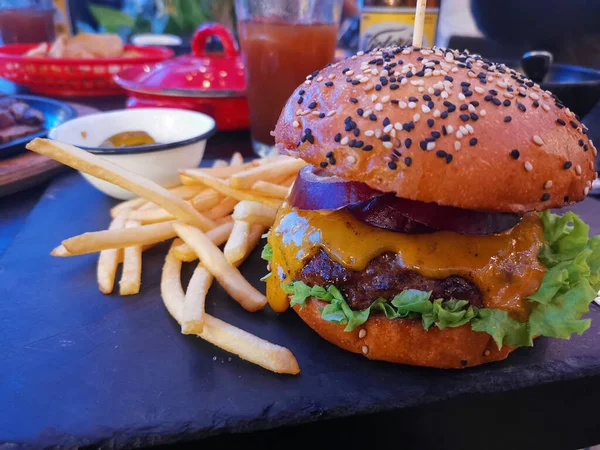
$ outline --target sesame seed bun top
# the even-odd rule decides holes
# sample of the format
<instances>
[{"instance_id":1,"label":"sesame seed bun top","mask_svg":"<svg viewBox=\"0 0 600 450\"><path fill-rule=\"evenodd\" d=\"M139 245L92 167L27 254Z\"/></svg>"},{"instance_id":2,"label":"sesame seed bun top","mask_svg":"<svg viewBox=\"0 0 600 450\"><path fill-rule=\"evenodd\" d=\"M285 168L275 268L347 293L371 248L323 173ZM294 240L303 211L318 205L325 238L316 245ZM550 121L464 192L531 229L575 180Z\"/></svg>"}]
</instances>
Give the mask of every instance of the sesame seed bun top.
<instances>
[{"instance_id":1,"label":"sesame seed bun top","mask_svg":"<svg viewBox=\"0 0 600 450\"><path fill-rule=\"evenodd\" d=\"M281 152L298 156L328 174L366 183L373 188L394 193L400 197L468 209L515 212L542 210L580 201L586 196L595 177L594 161L597 151L587 134L587 129L574 114L549 92L542 89L523 75L503 65L495 64L476 55L438 48L392 47L358 54L314 73L296 89L284 107L275 130L276 145Z\"/></svg>"}]
</instances>

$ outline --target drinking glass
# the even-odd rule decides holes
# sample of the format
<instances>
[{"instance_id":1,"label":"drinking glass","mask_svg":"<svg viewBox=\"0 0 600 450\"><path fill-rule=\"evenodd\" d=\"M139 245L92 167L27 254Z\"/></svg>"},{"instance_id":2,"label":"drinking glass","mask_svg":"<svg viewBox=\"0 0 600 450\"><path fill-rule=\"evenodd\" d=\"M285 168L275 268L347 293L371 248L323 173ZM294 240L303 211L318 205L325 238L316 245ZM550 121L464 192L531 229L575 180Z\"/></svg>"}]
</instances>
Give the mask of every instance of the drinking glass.
<instances>
[{"instance_id":1,"label":"drinking glass","mask_svg":"<svg viewBox=\"0 0 600 450\"><path fill-rule=\"evenodd\" d=\"M285 103L295 88L304 81L307 75L323 67L334 60L338 28L342 7L342 0L235 0L235 7L238 23L238 29L247 82L247 94L250 116L250 124L254 151L262 156L273 152L274 140L270 133L274 128Z\"/></svg>"},{"instance_id":2,"label":"drinking glass","mask_svg":"<svg viewBox=\"0 0 600 450\"><path fill-rule=\"evenodd\" d=\"M36 43L53 41L55 37L52 0L0 0L0 43L6 44L21 43Z\"/></svg>"}]
</instances>

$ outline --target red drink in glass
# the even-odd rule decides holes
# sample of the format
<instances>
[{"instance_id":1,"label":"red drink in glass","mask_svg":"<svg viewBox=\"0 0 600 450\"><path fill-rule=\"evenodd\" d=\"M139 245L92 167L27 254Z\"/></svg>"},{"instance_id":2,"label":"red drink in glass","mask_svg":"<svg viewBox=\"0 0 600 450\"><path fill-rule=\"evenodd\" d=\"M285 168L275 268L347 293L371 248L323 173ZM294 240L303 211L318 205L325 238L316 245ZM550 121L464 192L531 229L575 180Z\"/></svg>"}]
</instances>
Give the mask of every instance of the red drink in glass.
<instances>
[{"instance_id":1,"label":"red drink in glass","mask_svg":"<svg viewBox=\"0 0 600 450\"><path fill-rule=\"evenodd\" d=\"M50 8L39 9L33 7L29 8L18 8L0 9L0 41L5 44L50 42L55 39L54 21L53 17L54 11Z\"/></svg>"}]
</instances>

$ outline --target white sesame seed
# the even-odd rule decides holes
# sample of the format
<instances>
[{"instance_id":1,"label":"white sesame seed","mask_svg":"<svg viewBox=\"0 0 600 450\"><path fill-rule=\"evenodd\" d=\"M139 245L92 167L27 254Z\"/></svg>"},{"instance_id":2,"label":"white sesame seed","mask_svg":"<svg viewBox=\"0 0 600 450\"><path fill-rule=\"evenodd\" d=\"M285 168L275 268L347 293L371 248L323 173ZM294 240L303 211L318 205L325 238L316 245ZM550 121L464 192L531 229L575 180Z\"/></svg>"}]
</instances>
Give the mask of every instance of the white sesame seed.
<instances>
[{"instance_id":1,"label":"white sesame seed","mask_svg":"<svg viewBox=\"0 0 600 450\"><path fill-rule=\"evenodd\" d=\"M447 52L445 56L445 60L448 62L450 62L454 61L454 56L451 52Z\"/></svg>"},{"instance_id":2,"label":"white sesame seed","mask_svg":"<svg viewBox=\"0 0 600 450\"><path fill-rule=\"evenodd\" d=\"M382 131L379 129L377 129L374 131L375 135L376 138L380 138L382 134Z\"/></svg>"},{"instance_id":3,"label":"white sesame seed","mask_svg":"<svg viewBox=\"0 0 600 450\"><path fill-rule=\"evenodd\" d=\"M359 332L358 336L361 340L362 339L366 336L367 333L365 329L361 329Z\"/></svg>"},{"instance_id":4,"label":"white sesame seed","mask_svg":"<svg viewBox=\"0 0 600 450\"><path fill-rule=\"evenodd\" d=\"M312 74L310 74L306 76L305 79L307 80L311 80L312 78Z\"/></svg>"},{"instance_id":5,"label":"white sesame seed","mask_svg":"<svg viewBox=\"0 0 600 450\"><path fill-rule=\"evenodd\" d=\"M453 67L451 70L452 73L454 73L458 72L458 68L457 67Z\"/></svg>"},{"instance_id":6,"label":"white sesame seed","mask_svg":"<svg viewBox=\"0 0 600 450\"><path fill-rule=\"evenodd\" d=\"M402 78L402 80L400 82L401 85L404 85L408 83L408 80L406 78Z\"/></svg>"},{"instance_id":7,"label":"white sesame seed","mask_svg":"<svg viewBox=\"0 0 600 450\"><path fill-rule=\"evenodd\" d=\"M513 99L514 97L514 96L511 92L507 91L504 91L503 94L503 96L509 99Z\"/></svg>"},{"instance_id":8,"label":"white sesame seed","mask_svg":"<svg viewBox=\"0 0 600 450\"><path fill-rule=\"evenodd\" d=\"M458 94L458 96L459 100L463 101L467 100L466 99L465 95L462 92Z\"/></svg>"},{"instance_id":9,"label":"white sesame seed","mask_svg":"<svg viewBox=\"0 0 600 450\"><path fill-rule=\"evenodd\" d=\"M378 70L376 69L371 69L371 74L377 76L378 74Z\"/></svg>"},{"instance_id":10,"label":"white sesame seed","mask_svg":"<svg viewBox=\"0 0 600 450\"><path fill-rule=\"evenodd\" d=\"M306 115L310 114L311 110L307 109L303 111L302 114L302 115Z\"/></svg>"},{"instance_id":11,"label":"white sesame seed","mask_svg":"<svg viewBox=\"0 0 600 450\"><path fill-rule=\"evenodd\" d=\"M424 82L421 78L420 80L411 80L411 84L416 86L420 86L424 84Z\"/></svg>"},{"instance_id":12,"label":"white sesame seed","mask_svg":"<svg viewBox=\"0 0 600 450\"><path fill-rule=\"evenodd\" d=\"M597 155L597 149L594 147L592 147L592 153L595 158Z\"/></svg>"},{"instance_id":13,"label":"white sesame seed","mask_svg":"<svg viewBox=\"0 0 600 450\"><path fill-rule=\"evenodd\" d=\"M307 80L303 83L306 85L310 85L311 84L311 80Z\"/></svg>"},{"instance_id":14,"label":"white sesame seed","mask_svg":"<svg viewBox=\"0 0 600 450\"><path fill-rule=\"evenodd\" d=\"M380 73L381 76L387 77L389 74L389 73L387 69L383 69Z\"/></svg>"},{"instance_id":15,"label":"white sesame seed","mask_svg":"<svg viewBox=\"0 0 600 450\"><path fill-rule=\"evenodd\" d=\"M365 54L364 51L358 51L357 54L357 56L363 56Z\"/></svg>"},{"instance_id":16,"label":"white sesame seed","mask_svg":"<svg viewBox=\"0 0 600 450\"><path fill-rule=\"evenodd\" d=\"M473 128L470 124L466 124L465 127L468 131L469 134L473 134L474 133L474 129Z\"/></svg>"},{"instance_id":17,"label":"white sesame seed","mask_svg":"<svg viewBox=\"0 0 600 450\"><path fill-rule=\"evenodd\" d=\"M389 102L390 98L390 97L391 96L387 95L383 97L382 96L381 101L382 103L386 103Z\"/></svg>"},{"instance_id":18,"label":"white sesame seed","mask_svg":"<svg viewBox=\"0 0 600 450\"><path fill-rule=\"evenodd\" d=\"M346 161L351 164L357 163L356 162L357 160L355 156L351 155L349 155L346 157Z\"/></svg>"},{"instance_id":19,"label":"white sesame seed","mask_svg":"<svg viewBox=\"0 0 600 450\"><path fill-rule=\"evenodd\" d=\"M321 113L318 111L312 111L311 114L315 116L317 116Z\"/></svg>"},{"instance_id":20,"label":"white sesame seed","mask_svg":"<svg viewBox=\"0 0 600 450\"><path fill-rule=\"evenodd\" d=\"M422 86L418 87L417 89L419 93L423 93L425 90L426 89Z\"/></svg>"},{"instance_id":21,"label":"white sesame seed","mask_svg":"<svg viewBox=\"0 0 600 450\"><path fill-rule=\"evenodd\" d=\"M347 77L352 77L350 76L354 75L354 71L352 70L350 70L346 72L345 75Z\"/></svg>"},{"instance_id":22,"label":"white sesame seed","mask_svg":"<svg viewBox=\"0 0 600 450\"><path fill-rule=\"evenodd\" d=\"M589 169L592 170L594 169L594 163L593 161L589 161Z\"/></svg>"},{"instance_id":23,"label":"white sesame seed","mask_svg":"<svg viewBox=\"0 0 600 450\"><path fill-rule=\"evenodd\" d=\"M575 170L577 174L577 175L581 175L582 171L582 169L580 165L577 165L575 169Z\"/></svg>"},{"instance_id":24,"label":"white sesame seed","mask_svg":"<svg viewBox=\"0 0 600 450\"><path fill-rule=\"evenodd\" d=\"M485 109L481 109L479 113L479 114L481 117L485 117L487 114L486 110Z\"/></svg>"},{"instance_id":25,"label":"white sesame seed","mask_svg":"<svg viewBox=\"0 0 600 450\"><path fill-rule=\"evenodd\" d=\"M402 54L407 55L411 53L411 50L407 48L408 49L404 49L402 52Z\"/></svg>"},{"instance_id":26,"label":"white sesame seed","mask_svg":"<svg viewBox=\"0 0 600 450\"><path fill-rule=\"evenodd\" d=\"M529 172L533 170L533 165L528 161L527 160L524 164L524 167L527 172Z\"/></svg>"},{"instance_id":27,"label":"white sesame seed","mask_svg":"<svg viewBox=\"0 0 600 450\"><path fill-rule=\"evenodd\" d=\"M542 104L542 108L547 112L549 112L550 111L550 107L546 104Z\"/></svg>"},{"instance_id":28,"label":"white sesame seed","mask_svg":"<svg viewBox=\"0 0 600 450\"><path fill-rule=\"evenodd\" d=\"M569 108L566 108L565 110L565 114L569 117L573 117L573 113L571 112Z\"/></svg>"},{"instance_id":29,"label":"white sesame seed","mask_svg":"<svg viewBox=\"0 0 600 450\"><path fill-rule=\"evenodd\" d=\"M428 89L428 93L431 95L433 95L435 91L432 87L429 87Z\"/></svg>"},{"instance_id":30,"label":"white sesame seed","mask_svg":"<svg viewBox=\"0 0 600 450\"><path fill-rule=\"evenodd\" d=\"M459 131L457 131L456 134L456 138L458 139L462 139L463 137L463 133Z\"/></svg>"},{"instance_id":31,"label":"white sesame seed","mask_svg":"<svg viewBox=\"0 0 600 450\"><path fill-rule=\"evenodd\" d=\"M486 91L485 90L479 86L475 86L474 89L477 93L482 94Z\"/></svg>"},{"instance_id":32,"label":"white sesame seed","mask_svg":"<svg viewBox=\"0 0 600 450\"><path fill-rule=\"evenodd\" d=\"M426 149L429 151L433 150L435 147L435 142L429 142L427 145Z\"/></svg>"},{"instance_id":33,"label":"white sesame seed","mask_svg":"<svg viewBox=\"0 0 600 450\"><path fill-rule=\"evenodd\" d=\"M448 125L447 127L447 131L450 135L451 134L454 132L454 129L452 125Z\"/></svg>"},{"instance_id":34,"label":"white sesame seed","mask_svg":"<svg viewBox=\"0 0 600 450\"><path fill-rule=\"evenodd\" d=\"M337 76L333 73L331 73L330 75L329 73L328 79L332 80L336 78L334 77Z\"/></svg>"},{"instance_id":35,"label":"white sesame seed","mask_svg":"<svg viewBox=\"0 0 600 450\"><path fill-rule=\"evenodd\" d=\"M402 101L399 101L398 105L400 109L404 109L407 108L407 103Z\"/></svg>"},{"instance_id":36,"label":"white sesame seed","mask_svg":"<svg viewBox=\"0 0 600 450\"><path fill-rule=\"evenodd\" d=\"M583 191L585 196L587 196L589 192L590 189L587 185L585 188L584 186L584 191Z\"/></svg>"},{"instance_id":37,"label":"white sesame seed","mask_svg":"<svg viewBox=\"0 0 600 450\"><path fill-rule=\"evenodd\" d=\"M464 135L468 134L468 131L466 127L461 125L460 127L459 125L459 131Z\"/></svg>"},{"instance_id":38,"label":"white sesame seed","mask_svg":"<svg viewBox=\"0 0 600 450\"><path fill-rule=\"evenodd\" d=\"M467 73L468 77L472 78L476 78L477 76L478 75L474 73L476 72L470 71Z\"/></svg>"},{"instance_id":39,"label":"white sesame seed","mask_svg":"<svg viewBox=\"0 0 600 450\"><path fill-rule=\"evenodd\" d=\"M384 131L385 133L389 133L393 128L393 125L392 124L388 124L385 128L384 126Z\"/></svg>"},{"instance_id":40,"label":"white sesame seed","mask_svg":"<svg viewBox=\"0 0 600 450\"><path fill-rule=\"evenodd\" d=\"M341 145L347 145L349 141L349 140L348 136L346 136L342 138L340 142Z\"/></svg>"},{"instance_id":41,"label":"white sesame seed","mask_svg":"<svg viewBox=\"0 0 600 450\"><path fill-rule=\"evenodd\" d=\"M433 113L433 117L436 118L440 117L441 113L438 109L435 109Z\"/></svg>"},{"instance_id":42,"label":"white sesame seed","mask_svg":"<svg viewBox=\"0 0 600 450\"><path fill-rule=\"evenodd\" d=\"M365 355L367 355L369 349L368 348L366 345L363 345L361 349L362 353ZM405 54L409 54L410 52L409 50L408 53L404 53L407 51L405 50L401 53Z\"/></svg>"},{"instance_id":43,"label":"white sesame seed","mask_svg":"<svg viewBox=\"0 0 600 450\"><path fill-rule=\"evenodd\" d=\"M364 89L365 93L366 92L370 91L374 87L372 83L369 83L365 85L363 89Z\"/></svg>"},{"instance_id":44,"label":"white sesame seed","mask_svg":"<svg viewBox=\"0 0 600 450\"><path fill-rule=\"evenodd\" d=\"M293 123L293 127L295 128L299 128L300 125L298 121L294 120Z\"/></svg>"},{"instance_id":45,"label":"white sesame seed","mask_svg":"<svg viewBox=\"0 0 600 450\"><path fill-rule=\"evenodd\" d=\"M376 103L374 109L377 111L382 111L383 107L384 106L380 103Z\"/></svg>"},{"instance_id":46,"label":"white sesame seed","mask_svg":"<svg viewBox=\"0 0 600 450\"><path fill-rule=\"evenodd\" d=\"M455 141L454 143L454 147L456 151L459 151L461 148L461 143L459 141Z\"/></svg>"},{"instance_id":47,"label":"white sesame seed","mask_svg":"<svg viewBox=\"0 0 600 450\"><path fill-rule=\"evenodd\" d=\"M422 106L421 104L421 109L423 113L427 113L426 114L431 112L431 110L428 106L423 104Z\"/></svg>"},{"instance_id":48,"label":"white sesame seed","mask_svg":"<svg viewBox=\"0 0 600 450\"><path fill-rule=\"evenodd\" d=\"M442 99L447 99L449 96L448 92L444 91L442 91L440 95Z\"/></svg>"},{"instance_id":49,"label":"white sesame seed","mask_svg":"<svg viewBox=\"0 0 600 450\"><path fill-rule=\"evenodd\" d=\"M325 115L328 117L334 116L333 115L337 112L334 110L330 111Z\"/></svg>"},{"instance_id":50,"label":"white sesame seed","mask_svg":"<svg viewBox=\"0 0 600 450\"><path fill-rule=\"evenodd\" d=\"M355 56L354 54L351 58L352 60L356 60L357 58L356 54Z\"/></svg>"},{"instance_id":51,"label":"white sesame seed","mask_svg":"<svg viewBox=\"0 0 600 450\"><path fill-rule=\"evenodd\" d=\"M372 94L371 97L371 101L375 102L377 99L378 98L376 94Z\"/></svg>"},{"instance_id":52,"label":"white sesame seed","mask_svg":"<svg viewBox=\"0 0 600 450\"><path fill-rule=\"evenodd\" d=\"M533 92L532 92L528 95L534 100L539 100L540 96Z\"/></svg>"},{"instance_id":53,"label":"white sesame seed","mask_svg":"<svg viewBox=\"0 0 600 450\"><path fill-rule=\"evenodd\" d=\"M475 107L471 104L469 104L468 107L468 111L471 112L476 112L476 111Z\"/></svg>"},{"instance_id":54,"label":"white sesame seed","mask_svg":"<svg viewBox=\"0 0 600 450\"><path fill-rule=\"evenodd\" d=\"M518 89L519 93L527 95L526 94L527 92L525 88L523 87L519 87Z\"/></svg>"},{"instance_id":55,"label":"white sesame seed","mask_svg":"<svg viewBox=\"0 0 600 450\"><path fill-rule=\"evenodd\" d=\"M552 180L547 180L549 181L546 181L544 185L544 189L547 189L551 188L553 184Z\"/></svg>"},{"instance_id":56,"label":"white sesame seed","mask_svg":"<svg viewBox=\"0 0 600 450\"><path fill-rule=\"evenodd\" d=\"M507 84L501 81L497 82L497 85L502 88L505 89L507 88Z\"/></svg>"},{"instance_id":57,"label":"white sesame seed","mask_svg":"<svg viewBox=\"0 0 600 450\"><path fill-rule=\"evenodd\" d=\"M421 116L419 116L421 115L417 113L413 115L413 120L415 123L419 121Z\"/></svg>"},{"instance_id":58,"label":"white sesame seed","mask_svg":"<svg viewBox=\"0 0 600 450\"><path fill-rule=\"evenodd\" d=\"M410 102L409 101L408 106L411 109L415 109L416 107L416 103L414 102Z\"/></svg>"},{"instance_id":59,"label":"white sesame seed","mask_svg":"<svg viewBox=\"0 0 600 450\"><path fill-rule=\"evenodd\" d=\"M366 109L363 114L363 117L368 117L372 112L372 110L370 109Z\"/></svg>"},{"instance_id":60,"label":"white sesame seed","mask_svg":"<svg viewBox=\"0 0 600 450\"><path fill-rule=\"evenodd\" d=\"M533 142L540 146L543 146L544 144L544 142L540 136L536 135L534 135L533 138Z\"/></svg>"},{"instance_id":61,"label":"white sesame seed","mask_svg":"<svg viewBox=\"0 0 600 450\"><path fill-rule=\"evenodd\" d=\"M303 110L300 108L296 110L295 114L297 115L301 115L301 114Z\"/></svg>"},{"instance_id":62,"label":"white sesame seed","mask_svg":"<svg viewBox=\"0 0 600 450\"><path fill-rule=\"evenodd\" d=\"M393 146L393 144L392 143L388 141L389 142L383 142L383 146L387 149L391 149Z\"/></svg>"},{"instance_id":63,"label":"white sesame seed","mask_svg":"<svg viewBox=\"0 0 600 450\"><path fill-rule=\"evenodd\" d=\"M370 137L374 135L374 131L372 130L366 130L364 133L365 136Z\"/></svg>"}]
</instances>

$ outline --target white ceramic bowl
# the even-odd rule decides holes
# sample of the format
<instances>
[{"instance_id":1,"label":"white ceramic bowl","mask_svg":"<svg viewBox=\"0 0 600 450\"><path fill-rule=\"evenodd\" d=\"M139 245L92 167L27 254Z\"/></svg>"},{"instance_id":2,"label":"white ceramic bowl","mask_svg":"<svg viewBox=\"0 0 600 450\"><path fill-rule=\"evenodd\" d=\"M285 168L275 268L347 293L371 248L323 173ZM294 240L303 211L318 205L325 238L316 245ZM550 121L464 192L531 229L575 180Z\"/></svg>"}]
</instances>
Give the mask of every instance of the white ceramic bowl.
<instances>
[{"instance_id":1,"label":"white ceramic bowl","mask_svg":"<svg viewBox=\"0 0 600 450\"><path fill-rule=\"evenodd\" d=\"M207 139L215 132L215 121L205 114L181 109L163 108L140 108L114 111L84 116L67 122L51 130L48 136L52 139L77 146L150 179L165 187L170 187L179 183L178 170L184 168L197 167L202 159ZM146 131L158 144L132 147L106 148L99 147L106 139L115 134L123 131ZM112 197L123 200L133 198L132 194L119 187L86 174L81 174L99 190Z\"/></svg>"}]
</instances>

